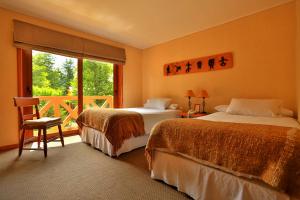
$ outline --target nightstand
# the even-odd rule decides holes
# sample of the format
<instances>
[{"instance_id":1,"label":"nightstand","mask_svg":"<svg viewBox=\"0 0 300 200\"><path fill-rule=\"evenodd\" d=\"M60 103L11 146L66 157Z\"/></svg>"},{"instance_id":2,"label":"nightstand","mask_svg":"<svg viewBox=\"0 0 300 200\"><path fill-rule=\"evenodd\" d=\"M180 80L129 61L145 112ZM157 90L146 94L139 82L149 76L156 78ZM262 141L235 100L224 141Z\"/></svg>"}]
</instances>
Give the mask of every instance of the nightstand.
<instances>
[{"instance_id":1,"label":"nightstand","mask_svg":"<svg viewBox=\"0 0 300 200\"><path fill-rule=\"evenodd\" d=\"M206 114L202 113L198 113L190 114L190 116L188 117L188 113L186 112L182 112L177 115L178 118L194 118L204 116L210 114L208 113L204 113Z\"/></svg>"}]
</instances>

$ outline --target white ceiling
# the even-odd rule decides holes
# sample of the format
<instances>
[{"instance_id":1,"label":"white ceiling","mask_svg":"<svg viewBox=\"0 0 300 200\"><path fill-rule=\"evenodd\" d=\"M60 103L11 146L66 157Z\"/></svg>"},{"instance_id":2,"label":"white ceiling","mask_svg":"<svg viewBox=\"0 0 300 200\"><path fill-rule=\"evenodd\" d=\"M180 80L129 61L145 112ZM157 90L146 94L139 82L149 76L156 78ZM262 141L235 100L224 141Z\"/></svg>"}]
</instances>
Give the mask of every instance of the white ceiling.
<instances>
[{"instance_id":1,"label":"white ceiling","mask_svg":"<svg viewBox=\"0 0 300 200\"><path fill-rule=\"evenodd\" d=\"M94 34L139 48L145 48L196 32L202 30L245 16L279 5L291 1L289 0L0 0L0 6L12 10L32 16L48 20L52 22L70 27L86 32Z\"/></svg>"}]
</instances>

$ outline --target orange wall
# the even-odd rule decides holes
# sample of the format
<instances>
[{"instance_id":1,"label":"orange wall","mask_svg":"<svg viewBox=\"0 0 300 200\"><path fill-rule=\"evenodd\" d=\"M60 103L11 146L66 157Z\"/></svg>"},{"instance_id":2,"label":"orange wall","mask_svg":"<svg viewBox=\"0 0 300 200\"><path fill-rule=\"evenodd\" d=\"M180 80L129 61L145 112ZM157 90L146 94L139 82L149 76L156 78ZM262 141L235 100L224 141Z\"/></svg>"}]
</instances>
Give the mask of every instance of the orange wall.
<instances>
[{"instance_id":1,"label":"orange wall","mask_svg":"<svg viewBox=\"0 0 300 200\"><path fill-rule=\"evenodd\" d=\"M124 69L124 106L129 107L140 106L142 103L142 93L141 62L142 54L141 50L135 48L111 41L89 34L84 33L42 20L27 16L26 16L0 8L0 72L1 76L0 83L0 138L0 147L5 145L16 144L18 141L17 118L17 110L13 105L12 98L17 95L17 72L16 49L13 45L13 19L17 19L63 32L86 38L121 47L125 47L127 59Z\"/></svg>"},{"instance_id":2,"label":"orange wall","mask_svg":"<svg viewBox=\"0 0 300 200\"><path fill-rule=\"evenodd\" d=\"M300 115L300 0L296 0L296 5L297 23L297 33L296 54L297 64L296 62L297 72L297 101L298 115L299 117ZM298 117L299 122L300 120L300 118Z\"/></svg>"},{"instance_id":3,"label":"orange wall","mask_svg":"<svg viewBox=\"0 0 300 200\"><path fill-rule=\"evenodd\" d=\"M213 112L213 107L220 104L229 104L231 97L264 98L280 98L284 100L284 105L296 111L295 43L296 33L295 1L246 17L212 28L202 31L149 48L143 51L143 98L166 96L171 97L182 106L187 107L187 99L183 96L185 90L191 89L198 93L201 89L207 89L210 96L207 102L208 110ZM234 53L234 68L212 72L199 73L166 77L163 76L163 66L165 63L212 55L230 51ZM194 99L194 102L199 102L199 99Z\"/></svg>"}]
</instances>

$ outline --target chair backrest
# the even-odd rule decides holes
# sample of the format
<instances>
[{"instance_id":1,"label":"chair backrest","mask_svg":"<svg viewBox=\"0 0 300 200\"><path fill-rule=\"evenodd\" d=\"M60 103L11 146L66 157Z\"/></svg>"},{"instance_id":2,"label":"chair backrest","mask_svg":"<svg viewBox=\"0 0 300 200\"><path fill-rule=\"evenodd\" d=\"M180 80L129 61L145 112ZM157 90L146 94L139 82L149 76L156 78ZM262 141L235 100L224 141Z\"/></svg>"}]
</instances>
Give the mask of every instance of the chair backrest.
<instances>
[{"instance_id":1,"label":"chair backrest","mask_svg":"<svg viewBox=\"0 0 300 200\"><path fill-rule=\"evenodd\" d=\"M18 110L22 123L24 120L33 119L35 117L39 119L40 117L38 108L39 102L39 98L29 97L14 97L14 104L17 108L18 106ZM24 112L24 108L29 107L31 107L31 109L34 105L36 112L32 114L25 114Z\"/></svg>"}]
</instances>

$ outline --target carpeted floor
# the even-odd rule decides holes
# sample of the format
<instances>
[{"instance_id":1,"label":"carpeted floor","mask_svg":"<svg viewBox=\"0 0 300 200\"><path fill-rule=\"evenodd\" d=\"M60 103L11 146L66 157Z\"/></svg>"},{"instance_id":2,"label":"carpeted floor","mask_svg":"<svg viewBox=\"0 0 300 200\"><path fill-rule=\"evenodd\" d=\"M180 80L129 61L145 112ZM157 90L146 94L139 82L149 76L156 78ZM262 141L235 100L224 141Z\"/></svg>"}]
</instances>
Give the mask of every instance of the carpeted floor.
<instances>
[{"instance_id":1,"label":"carpeted floor","mask_svg":"<svg viewBox=\"0 0 300 200\"><path fill-rule=\"evenodd\" d=\"M94 199L107 200L112 199L116 200L129 199L190 199L187 196L173 188L161 182L151 179L144 156L144 147L122 155L118 159L111 158L85 144L80 142L79 136L65 138L67 144L64 148L60 147L60 143L54 143L55 145L49 149L47 158L45 159L42 151L23 151L23 155L19 158L17 156L17 150L8 151L0 154L0 199L6 200L13 199L28 199L32 200L37 199Z\"/></svg>"}]
</instances>

